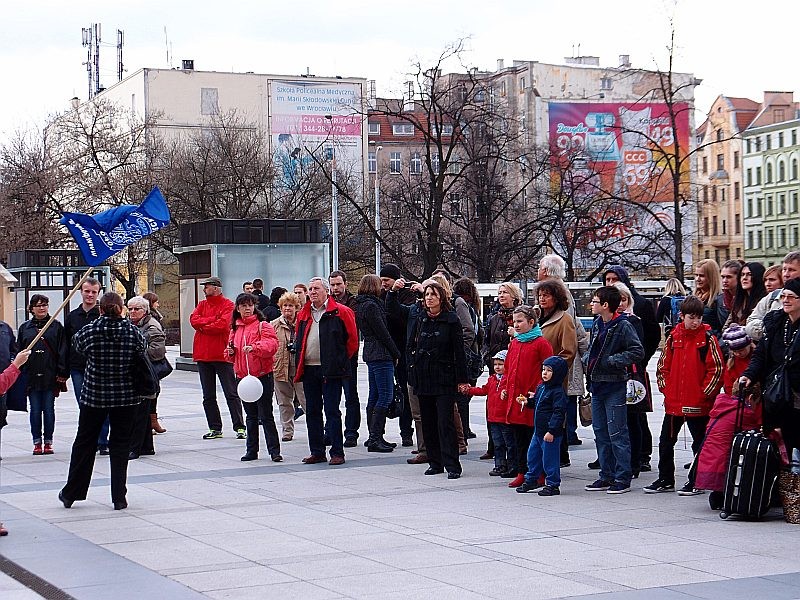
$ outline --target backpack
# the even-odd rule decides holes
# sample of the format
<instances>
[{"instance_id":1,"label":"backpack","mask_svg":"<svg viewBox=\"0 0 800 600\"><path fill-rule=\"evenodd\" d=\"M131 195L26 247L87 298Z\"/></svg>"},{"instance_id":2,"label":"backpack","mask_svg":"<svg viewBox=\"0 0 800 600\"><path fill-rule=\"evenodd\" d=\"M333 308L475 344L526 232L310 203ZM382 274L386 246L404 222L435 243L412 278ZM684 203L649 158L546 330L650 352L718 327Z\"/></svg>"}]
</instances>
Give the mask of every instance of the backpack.
<instances>
[{"instance_id":1,"label":"backpack","mask_svg":"<svg viewBox=\"0 0 800 600\"><path fill-rule=\"evenodd\" d=\"M680 322L679 318L680 308L681 303L686 299L686 296L672 296L670 306L671 309L670 314L670 320L669 325L673 327Z\"/></svg>"}]
</instances>

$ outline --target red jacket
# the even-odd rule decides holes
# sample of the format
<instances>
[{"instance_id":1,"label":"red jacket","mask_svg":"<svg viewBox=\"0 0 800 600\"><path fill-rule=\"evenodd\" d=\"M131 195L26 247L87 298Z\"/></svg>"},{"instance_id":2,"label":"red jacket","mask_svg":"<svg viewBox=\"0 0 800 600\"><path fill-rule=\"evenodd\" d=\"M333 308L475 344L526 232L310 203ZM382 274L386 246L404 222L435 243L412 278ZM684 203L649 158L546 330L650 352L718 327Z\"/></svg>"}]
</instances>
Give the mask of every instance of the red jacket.
<instances>
[{"instance_id":1,"label":"red jacket","mask_svg":"<svg viewBox=\"0 0 800 600\"><path fill-rule=\"evenodd\" d=\"M545 359L553 355L552 345L543 337L539 337L532 341L523 343L514 338L509 345L505 363L505 374L501 381L501 389L506 391L507 408L505 418L505 423L533 427L534 410L526 406L521 409L516 399L520 395L527 396L528 392L534 392L541 381L542 364Z\"/></svg>"},{"instance_id":2,"label":"red jacket","mask_svg":"<svg viewBox=\"0 0 800 600\"><path fill-rule=\"evenodd\" d=\"M196 331L193 344L193 359L197 362L221 362L226 360L225 350L231 328L231 320L234 307L233 302L223 296L214 296L201 300L190 316L190 324Z\"/></svg>"},{"instance_id":3,"label":"red jacket","mask_svg":"<svg viewBox=\"0 0 800 600\"><path fill-rule=\"evenodd\" d=\"M664 396L665 413L675 416L694 417L708 415L715 398L721 387L724 368L721 350L715 337L706 333L711 331L707 324L695 330L688 330L681 322L671 332L666 341L657 369L657 383ZM702 362L701 349L708 344L708 348L704 351L706 360Z\"/></svg>"},{"instance_id":4,"label":"red jacket","mask_svg":"<svg viewBox=\"0 0 800 600\"><path fill-rule=\"evenodd\" d=\"M752 351L747 357L740 357L736 355L733 355L733 365L727 364L725 370L723 377L723 387L724 393L733 395L733 385L743 374L750 362L750 358L752 357Z\"/></svg>"},{"instance_id":5,"label":"red jacket","mask_svg":"<svg viewBox=\"0 0 800 600\"><path fill-rule=\"evenodd\" d=\"M237 326L235 330L231 330L229 336L229 343L233 341L234 353L233 357L226 354L226 361L234 363L234 372L237 378L243 378L248 374L258 377L272 372L274 357L278 348L278 340L275 330L268 321L259 321L257 315L252 315L244 319L237 320ZM248 345L253 346L253 350L246 356L242 348Z\"/></svg>"},{"instance_id":6,"label":"red jacket","mask_svg":"<svg viewBox=\"0 0 800 600\"><path fill-rule=\"evenodd\" d=\"M486 414L487 422L492 423L505 423L506 417L508 410L508 400L501 400L501 380L497 374L492 374L487 381L482 387L470 387L468 394L471 396L486 396Z\"/></svg>"},{"instance_id":7,"label":"red jacket","mask_svg":"<svg viewBox=\"0 0 800 600\"><path fill-rule=\"evenodd\" d=\"M350 359L358 352L359 344L359 336L353 311L345 305L339 304L330 295L326 301L325 312L319 321L321 366L324 377L347 378L351 375ZM306 348L306 343L313 317L311 311L312 304L309 300L297 316L296 327L296 342L299 346L295 382L302 382Z\"/></svg>"},{"instance_id":8,"label":"red jacket","mask_svg":"<svg viewBox=\"0 0 800 600\"><path fill-rule=\"evenodd\" d=\"M0 375L0 395L4 394L13 386L20 374L19 368L15 364L10 364Z\"/></svg>"}]
</instances>

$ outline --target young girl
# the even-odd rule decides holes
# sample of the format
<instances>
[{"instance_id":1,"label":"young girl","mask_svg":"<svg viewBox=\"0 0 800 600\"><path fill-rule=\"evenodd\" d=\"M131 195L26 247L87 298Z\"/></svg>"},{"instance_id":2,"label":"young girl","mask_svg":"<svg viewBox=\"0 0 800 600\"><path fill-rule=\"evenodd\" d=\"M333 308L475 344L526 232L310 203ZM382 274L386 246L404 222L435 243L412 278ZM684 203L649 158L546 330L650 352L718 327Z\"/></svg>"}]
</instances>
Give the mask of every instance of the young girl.
<instances>
[{"instance_id":1,"label":"young girl","mask_svg":"<svg viewBox=\"0 0 800 600\"><path fill-rule=\"evenodd\" d=\"M258 460L259 442L259 422L263 425L269 453L274 462L281 462L280 443L273 415L272 398L274 389L273 370L273 362L278 346L278 342L275 330L256 307L257 299L253 294L244 293L237 296L234 310L232 314L232 323L227 352L227 360L233 363L236 379L242 379L249 374L259 378L263 387L263 393L256 402L243 402L246 418L247 441L245 455L241 457L242 461Z\"/></svg>"},{"instance_id":2,"label":"young girl","mask_svg":"<svg viewBox=\"0 0 800 600\"><path fill-rule=\"evenodd\" d=\"M749 364L755 346L742 327L735 324L729 327L723 335L723 341L727 343L730 355L723 378L723 393L718 395L711 411L703 445L696 462L696 479L695 486L699 489L710 490L709 503L713 510L721 510L726 475L733 437L735 433L737 408L739 403L738 392L738 380ZM762 409L757 392L750 390L745 396L745 402L742 425L743 430L759 428L762 422Z\"/></svg>"},{"instance_id":3,"label":"young girl","mask_svg":"<svg viewBox=\"0 0 800 600\"><path fill-rule=\"evenodd\" d=\"M514 488L522 485L527 468L527 453L533 433L534 410L518 404L515 400L520 396L527 397L530 392L534 392L541 381L541 372L543 361L553 355L552 345L542 336L533 307L526 305L513 309L513 337L507 352L504 376L501 381L501 399L507 403L505 421L513 430L516 453L513 468L517 475L507 486Z\"/></svg>"},{"instance_id":4,"label":"young girl","mask_svg":"<svg viewBox=\"0 0 800 600\"><path fill-rule=\"evenodd\" d=\"M463 386L460 391L471 396L487 396L486 407L486 415L490 436L494 444L494 455L495 467L489 472L489 476L497 476L516 477L517 473L513 468L515 464L516 451L513 432L510 426L505 423L508 402L501 399L501 388L507 351L502 349L493 356L493 373L482 387Z\"/></svg>"}]
</instances>

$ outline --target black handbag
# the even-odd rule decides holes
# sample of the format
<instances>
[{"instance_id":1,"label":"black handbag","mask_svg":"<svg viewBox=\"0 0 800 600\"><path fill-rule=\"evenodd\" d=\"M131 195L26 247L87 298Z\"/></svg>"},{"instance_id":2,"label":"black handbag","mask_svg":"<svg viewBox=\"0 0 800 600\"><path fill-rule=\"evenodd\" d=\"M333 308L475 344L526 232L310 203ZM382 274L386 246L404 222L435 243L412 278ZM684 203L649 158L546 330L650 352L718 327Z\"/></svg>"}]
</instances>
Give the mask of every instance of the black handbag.
<instances>
[{"instance_id":1,"label":"black handbag","mask_svg":"<svg viewBox=\"0 0 800 600\"><path fill-rule=\"evenodd\" d=\"M775 368L766 378L762 394L764 403L765 410L771 414L778 414L784 411L788 407L793 405L793 396L789 379L787 375L784 361L781 365Z\"/></svg>"},{"instance_id":2,"label":"black handbag","mask_svg":"<svg viewBox=\"0 0 800 600\"><path fill-rule=\"evenodd\" d=\"M406 400L405 395L405 391L402 385L396 382L394 383L394 392L392 400L387 408L387 418L392 419L399 418L403 412Z\"/></svg>"},{"instance_id":3,"label":"black handbag","mask_svg":"<svg viewBox=\"0 0 800 600\"><path fill-rule=\"evenodd\" d=\"M173 368L165 356L164 358L152 362L153 368L158 380L164 379L166 377L173 371Z\"/></svg>"},{"instance_id":4,"label":"black handbag","mask_svg":"<svg viewBox=\"0 0 800 600\"><path fill-rule=\"evenodd\" d=\"M477 380L482 374L485 367L483 357L481 354L474 351L470 348L465 348L465 353L467 374L470 381Z\"/></svg>"},{"instance_id":5,"label":"black handbag","mask_svg":"<svg viewBox=\"0 0 800 600\"><path fill-rule=\"evenodd\" d=\"M150 398L154 397L160 392L159 379L152 364L144 352L134 354L130 372L133 380L134 389L137 395L141 397Z\"/></svg>"}]
</instances>

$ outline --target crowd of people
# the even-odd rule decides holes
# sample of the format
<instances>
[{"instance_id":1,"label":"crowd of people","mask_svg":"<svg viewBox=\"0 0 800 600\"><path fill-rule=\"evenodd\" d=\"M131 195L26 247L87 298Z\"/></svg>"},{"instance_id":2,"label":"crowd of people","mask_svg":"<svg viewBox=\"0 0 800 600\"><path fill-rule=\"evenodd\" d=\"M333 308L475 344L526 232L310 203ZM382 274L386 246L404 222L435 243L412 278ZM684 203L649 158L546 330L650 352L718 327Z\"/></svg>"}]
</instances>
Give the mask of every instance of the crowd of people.
<instances>
[{"instance_id":1,"label":"crowd of people","mask_svg":"<svg viewBox=\"0 0 800 600\"><path fill-rule=\"evenodd\" d=\"M720 507L725 463L734 429L729 417L739 395L745 399L747 425L780 431L788 455L800 445L800 341L800 252L790 252L780 265L767 268L756 262L700 260L694 270L694 291L675 279L668 281L657 304L639 294L624 267L615 264L604 271L588 305L594 318L588 332L577 315L575 300L565 282L565 262L554 253L541 258L531 305L514 282L499 283L495 302L484 319L476 286L466 277L452 283L443 271L422 282L406 280L397 265L385 264L379 273L363 275L353 296L342 270L264 295L262 279L245 282L234 301L225 296L218 276L201 281L204 296L188 319L194 330L193 354L198 370L209 441L223 437L223 422L217 399L217 381L222 387L235 436L246 441L242 461L258 460L262 429L270 460L282 462L281 444L293 441L297 419L306 418L309 452L302 463L344 465L345 449L357 446L362 412L357 390L360 339L370 394L365 406L368 452L391 453L399 445L386 438L386 423L391 409L399 421L401 447L416 447L406 462L426 466L425 475L462 476L461 458L473 437L468 412L471 396L485 397L489 445L481 458L495 461L488 475L506 480L519 493L559 496L562 469L571 466L569 447L583 442L577 435L578 399L590 397L597 459L588 465L599 474L585 490L619 495L631 491L631 481L650 469L653 441L647 418L654 405L647 365L660 349L655 383L664 396L664 418L658 440L657 478L643 488L646 493L676 492L674 447L684 423L692 436L693 461L679 495L694 496L708 490L711 507ZM110 455L112 501L116 510L127 507L125 482L128 461L156 453L152 434L166 431L158 421L157 394L138 396L128 371L141 355L164 377L170 371L156 295L129 298L126 306L116 293L99 294L100 283L90 278L81 285L82 303L36 341L24 370L34 455L53 454L54 399L70 377L81 410L67 481L58 497L66 508L86 497L96 453ZM47 297L34 293L28 306L32 318L20 326L17 339L0 329L0 353L8 350L7 362L31 342L49 318ZM759 389L782 366L794 396L780 407L761 407ZM258 390L243 402L238 389L248 379ZM488 366L490 377L480 386L477 381ZM280 428L273 417L273 399L277 402ZM721 418L727 425L709 433Z\"/></svg>"}]
</instances>

